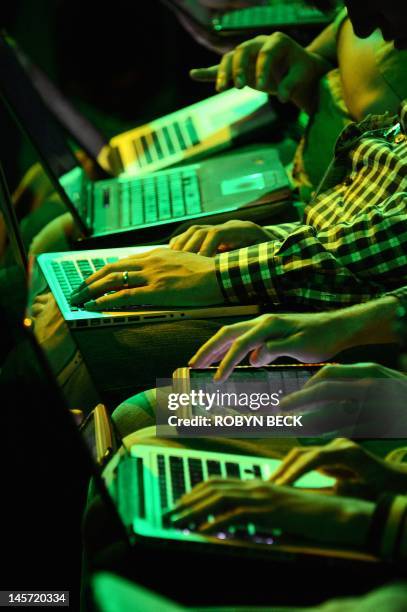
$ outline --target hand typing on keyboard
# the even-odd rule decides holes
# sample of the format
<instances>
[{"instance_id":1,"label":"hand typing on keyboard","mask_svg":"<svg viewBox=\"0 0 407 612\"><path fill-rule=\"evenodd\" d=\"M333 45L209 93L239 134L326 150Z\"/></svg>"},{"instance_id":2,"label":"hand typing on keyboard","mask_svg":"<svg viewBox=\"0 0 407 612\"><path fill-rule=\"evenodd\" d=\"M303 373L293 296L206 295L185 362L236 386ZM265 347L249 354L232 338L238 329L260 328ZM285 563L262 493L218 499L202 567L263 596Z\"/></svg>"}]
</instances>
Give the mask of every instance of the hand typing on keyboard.
<instances>
[{"instance_id":1,"label":"hand typing on keyboard","mask_svg":"<svg viewBox=\"0 0 407 612\"><path fill-rule=\"evenodd\" d=\"M264 228L250 221L244 221L232 220L222 224L216 225L193 225L181 234L171 239L170 246L173 250L188 252L194 252L204 256L213 257L219 252L224 252L268 241L272 238L271 233Z\"/></svg>"},{"instance_id":2,"label":"hand typing on keyboard","mask_svg":"<svg viewBox=\"0 0 407 612\"><path fill-rule=\"evenodd\" d=\"M204 306L224 303L224 299L217 280L214 259L190 253L177 252L169 249L155 249L149 252L124 258L105 266L87 278L71 295L71 304L76 305L83 304L87 310L99 311L117 308L125 309L130 307L147 305L172 307L181 306Z\"/></svg>"},{"instance_id":3,"label":"hand typing on keyboard","mask_svg":"<svg viewBox=\"0 0 407 612\"><path fill-rule=\"evenodd\" d=\"M182 497L174 508L166 514L167 519L174 527L181 528L194 524L201 533L218 533L235 525L255 523L256 529L270 533L278 529L289 535L301 536L316 542L330 544L359 546L364 544L374 504L366 501L333 496L329 496L289 487L283 487L256 479L252 480L220 479L207 480L199 484L191 491ZM213 520L208 521L207 517L213 515Z\"/></svg>"}]
</instances>

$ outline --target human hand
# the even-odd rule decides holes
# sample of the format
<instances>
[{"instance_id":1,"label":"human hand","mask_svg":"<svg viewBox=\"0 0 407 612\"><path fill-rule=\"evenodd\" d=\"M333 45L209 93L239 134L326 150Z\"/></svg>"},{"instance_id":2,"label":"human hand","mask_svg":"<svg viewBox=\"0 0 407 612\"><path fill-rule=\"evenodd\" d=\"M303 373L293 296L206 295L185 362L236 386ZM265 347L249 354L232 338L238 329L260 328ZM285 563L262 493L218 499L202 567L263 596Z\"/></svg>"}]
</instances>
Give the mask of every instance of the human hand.
<instances>
[{"instance_id":1,"label":"human hand","mask_svg":"<svg viewBox=\"0 0 407 612\"><path fill-rule=\"evenodd\" d=\"M199 349L191 359L189 365L194 368L206 368L216 362L221 361L214 378L218 381L225 381L236 365L240 362L250 353L250 363L254 366L261 367L273 361L278 357L283 356L291 357L306 362L317 362L328 359L340 351L347 337L346 317L339 319L334 312L310 314L270 314L262 315L250 321L246 321L223 327Z\"/></svg>"},{"instance_id":2,"label":"human hand","mask_svg":"<svg viewBox=\"0 0 407 612\"><path fill-rule=\"evenodd\" d=\"M313 470L318 470L336 479L335 492L345 495L366 494L374 498L382 492L400 493L404 495L407 485L407 465L388 462L374 455L355 442L344 438L337 438L325 446L303 447L296 447L290 451L272 476L270 481L278 485L288 485L293 483L305 474Z\"/></svg>"},{"instance_id":3,"label":"human hand","mask_svg":"<svg viewBox=\"0 0 407 612\"><path fill-rule=\"evenodd\" d=\"M254 523L259 530L270 531L280 528L286 534L304 536L316 542L358 546L364 544L374 504L366 501L323 495L289 487L282 487L271 483L258 480L218 479L210 479L198 485L188 493L182 497L175 507L168 515L174 527L180 528L192 525L201 533L218 532L231 526ZM207 520L211 515L214 520Z\"/></svg>"},{"instance_id":4,"label":"human hand","mask_svg":"<svg viewBox=\"0 0 407 612\"><path fill-rule=\"evenodd\" d=\"M233 50L224 55L219 65L206 68L192 69L190 73L191 78L200 81L216 81L216 88L219 93L233 86L240 88L247 86L278 96L281 102L291 101L301 108L310 113L315 105L317 89L316 85L319 80L331 67L327 61L318 55L304 48L287 35L280 32L275 32L269 36L260 35L239 45Z\"/></svg>"},{"instance_id":5,"label":"human hand","mask_svg":"<svg viewBox=\"0 0 407 612\"><path fill-rule=\"evenodd\" d=\"M302 415L302 423L308 432L314 431L316 435L327 435L331 437L374 438L404 437L407 433L407 412L405 406L405 398L407 390L407 375L375 363L358 363L349 365L330 364L323 367L305 383L301 390L286 396L280 401L280 408L285 411L300 411Z\"/></svg>"},{"instance_id":6,"label":"human hand","mask_svg":"<svg viewBox=\"0 0 407 612\"><path fill-rule=\"evenodd\" d=\"M32 256L47 252L56 252L69 250L71 241L80 237L80 233L70 212L68 212L54 219L45 226L34 238L31 243L28 255Z\"/></svg>"},{"instance_id":7,"label":"human hand","mask_svg":"<svg viewBox=\"0 0 407 612\"><path fill-rule=\"evenodd\" d=\"M194 252L211 258L219 252L223 252L257 244L270 240L271 235L267 230L256 224L250 221L245 221L231 220L222 224L216 225L193 225L181 234L172 238L169 244L171 249L178 251Z\"/></svg>"},{"instance_id":8,"label":"human hand","mask_svg":"<svg viewBox=\"0 0 407 612\"><path fill-rule=\"evenodd\" d=\"M224 300L216 278L215 263L213 259L192 254L173 251L169 249L157 249L121 259L117 262L105 266L89 277L71 296L71 303L77 305L84 304L85 309L97 311L145 305L166 306L199 306L221 304ZM128 287L124 288L123 272L128 272Z\"/></svg>"}]
</instances>

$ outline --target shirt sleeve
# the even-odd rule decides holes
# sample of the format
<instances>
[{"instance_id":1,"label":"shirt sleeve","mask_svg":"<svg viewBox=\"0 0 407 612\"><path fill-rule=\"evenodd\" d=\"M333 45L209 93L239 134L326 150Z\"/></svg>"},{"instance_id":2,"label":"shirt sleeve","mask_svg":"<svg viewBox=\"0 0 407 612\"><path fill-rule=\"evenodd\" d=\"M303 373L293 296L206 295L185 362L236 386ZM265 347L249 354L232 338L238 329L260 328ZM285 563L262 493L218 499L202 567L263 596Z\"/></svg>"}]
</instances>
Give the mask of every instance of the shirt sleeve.
<instances>
[{"instance_id":1,"label":"shirt sleeve","mask_svg":"<svg viewBox=\"0 0 407 612\"><path fill-rule=\"evenodd\" d=\"M405 212L407 204L407 192L393 195L382 203L356 216L352 221L335 225L318 231L310 225L301 225L285 238L218 255L216 259L217 278L227 301L234 303L255 301L260 302L270 302L275 305L297 305L321 308L339 307L368 300L400 286L400 279L407 277L407 225L405 221Z\"/></svg>"},{"instance_id":2,"label":"shirt sleeve","mask_svg":"<svg viewBox=\"0 0 407 612\"><path fill-rule=\"evenodd\" d=\"M301 225L300 220L295 222L268 226L263 226L265 230L269 231L271 239L276 239L280 240L284 239L291 233Z\"/></svg>"}]
</instances>

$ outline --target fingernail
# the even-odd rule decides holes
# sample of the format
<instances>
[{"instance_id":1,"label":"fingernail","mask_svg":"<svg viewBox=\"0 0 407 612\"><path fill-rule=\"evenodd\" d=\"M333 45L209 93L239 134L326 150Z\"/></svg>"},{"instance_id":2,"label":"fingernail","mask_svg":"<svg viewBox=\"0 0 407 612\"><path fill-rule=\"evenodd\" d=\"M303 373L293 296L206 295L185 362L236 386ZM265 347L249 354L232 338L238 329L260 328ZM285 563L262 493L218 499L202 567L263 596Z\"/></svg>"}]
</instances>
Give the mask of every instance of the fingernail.
<instances>
[{"instance_id":1,"label":"fingernail","mask_svg":"<svg viewBox=\"0 0 407 612\"><path fill-rule=\"evenodd\" d=\"M96 300L91 300L83 304L83 306L86 310L95 311L98 309L98 305Z\"/></svg>"}]
</instances>

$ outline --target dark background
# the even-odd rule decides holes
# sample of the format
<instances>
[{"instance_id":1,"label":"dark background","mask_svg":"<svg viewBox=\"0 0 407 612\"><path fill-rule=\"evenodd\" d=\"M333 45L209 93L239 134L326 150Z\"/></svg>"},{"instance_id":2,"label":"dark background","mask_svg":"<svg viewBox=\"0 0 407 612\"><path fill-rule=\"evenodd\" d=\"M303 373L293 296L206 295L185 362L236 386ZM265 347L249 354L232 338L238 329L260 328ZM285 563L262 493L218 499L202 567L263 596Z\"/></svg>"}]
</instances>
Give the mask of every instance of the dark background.
<instances>
[{"instance_id":1,"label":"dark background","mask_svg":"<svg viewBox=\"0 0 407 612\"><path fill-rule=\"evenodd\" d=\"M21 48L58 86L82 113L86 116L108 137L194 102L215 92L212 85L195 83L187 76L190 68L218 63L218 56L198 45L181 26L174 14L157 0L116 0L112 4L74 0L14 0L0 3L0 26L13 36ZM0 131L2 135L0 151L11 189L15 188L23 173L37 158L27 143L21 140L3 107L0 112Z\"/></svg>"}]
</instances>

